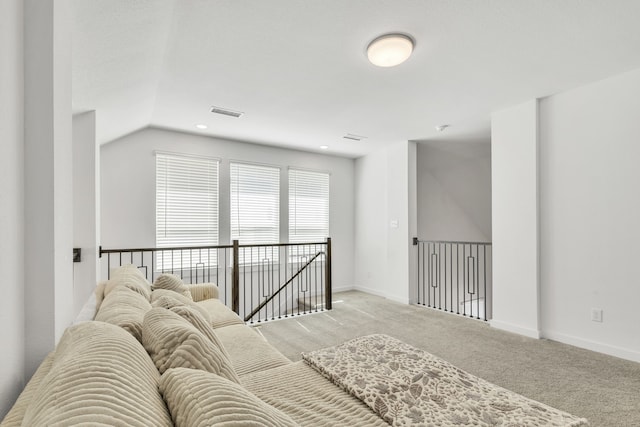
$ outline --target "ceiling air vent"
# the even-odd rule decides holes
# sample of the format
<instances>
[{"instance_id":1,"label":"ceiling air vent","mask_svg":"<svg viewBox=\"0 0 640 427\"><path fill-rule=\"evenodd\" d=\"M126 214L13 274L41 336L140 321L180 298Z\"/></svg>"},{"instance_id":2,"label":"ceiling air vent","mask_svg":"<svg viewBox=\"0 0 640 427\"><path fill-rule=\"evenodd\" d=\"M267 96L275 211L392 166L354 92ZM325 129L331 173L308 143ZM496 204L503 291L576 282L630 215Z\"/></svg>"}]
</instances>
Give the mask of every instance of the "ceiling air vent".
<instances>
[{"instance_id":1,"label":"ceiling air vent","mask_svg":"<svg viewBox=\"0 0 640 427\"><path fill-rule=\"evenodd\" d=\"M360 141L367 138L368 137L352 134L347 134L342 138L356 141Z\"/></svg>"},{"instance_id":2,"label":"ceiling air vent","mask_svg":"<svg viewBox=\"0 0 640 427\"><path fill-rule=\"evenodd\" d=\"M233 117L237 118L242 116L244 113L223 108L214 106L211 107L211 112L217 114L219 114Z\"/></svg>"}]
</instances>

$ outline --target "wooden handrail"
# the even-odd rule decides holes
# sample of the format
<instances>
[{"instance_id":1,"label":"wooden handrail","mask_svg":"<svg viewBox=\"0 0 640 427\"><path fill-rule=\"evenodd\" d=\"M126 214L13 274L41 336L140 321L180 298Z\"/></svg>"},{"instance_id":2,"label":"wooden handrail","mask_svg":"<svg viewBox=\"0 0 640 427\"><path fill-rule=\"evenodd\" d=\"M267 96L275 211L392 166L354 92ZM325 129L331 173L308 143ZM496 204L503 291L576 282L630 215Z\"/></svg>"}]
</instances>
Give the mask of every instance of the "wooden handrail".
<instances>
[{"instance_id":1,"label":"wooden handrail","mask_svg":"<svg viewBox=\"0 0 640 427\"><path fill-rule=\"evenodd\" d=\"M99 257L101 258L103 254L122 253L147 252L158 252L184 250L229 249L234 248L235 241L230 245L216 245L194 246L164 247L138 248L116 249L105 249L101 246L99 246ZM266 247L264 246L275 247L287 247L296 246L319 245L325 244L327 242L304 242L302 243L267 243L245 244L238 244L238 248Z\"/></svg>"}]
</instances>

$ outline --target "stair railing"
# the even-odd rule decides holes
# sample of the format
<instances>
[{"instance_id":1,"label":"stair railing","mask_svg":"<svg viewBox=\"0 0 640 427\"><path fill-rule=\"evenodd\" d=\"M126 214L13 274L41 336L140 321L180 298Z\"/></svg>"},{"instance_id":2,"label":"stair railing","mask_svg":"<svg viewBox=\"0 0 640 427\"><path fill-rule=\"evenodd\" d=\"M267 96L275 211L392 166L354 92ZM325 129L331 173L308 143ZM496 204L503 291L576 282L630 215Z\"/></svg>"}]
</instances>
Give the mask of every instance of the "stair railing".
<instances>
[{"instance_id":1,"label":"stair railing","mask_svg":"<svg viewBox=\"0 0 640 427\"><path fill-rule=\"evenodd\" d=\"M270 302L277 296L290 284L304 271L320 256L325 254L325 252L318 252L307 262L290 278L283 284L281 285L279 289L262 302L247 315L245 317L245 322L250 320L261 310ZM325 296L330 293L325 292ZM326 306L326 299L325 304Z\"/></svg>"},{"instance_id":2,"label":"stair railing","mask_svg":"<svg viewBox=\"0 0 640 427\"><path fill-rule=\"evenodd\" d=\"M417 281L415 293L419 305L485 321L491 318L492 312L492 246L490 242L440 241L414 238L413 243L417 248Z\"/></svg>"},{"instance_id":3,"label":"stair railing","mask_svg":"<svg viewBox=\"0 0 640 427\"><path fill-rule=\"evenodd\" d=\"M331 238L323 242L260 244L241 245L236 239L229 245L179 247L161 248L99 249L103 279L109 279L112 268L127 264L135 264L151 283L162 273L177 274L185 284L214 283L218 286L220 300L244 319L253 323L257 315L257 322L332 309L332 283Z\"/></svg>"}]
</instances>

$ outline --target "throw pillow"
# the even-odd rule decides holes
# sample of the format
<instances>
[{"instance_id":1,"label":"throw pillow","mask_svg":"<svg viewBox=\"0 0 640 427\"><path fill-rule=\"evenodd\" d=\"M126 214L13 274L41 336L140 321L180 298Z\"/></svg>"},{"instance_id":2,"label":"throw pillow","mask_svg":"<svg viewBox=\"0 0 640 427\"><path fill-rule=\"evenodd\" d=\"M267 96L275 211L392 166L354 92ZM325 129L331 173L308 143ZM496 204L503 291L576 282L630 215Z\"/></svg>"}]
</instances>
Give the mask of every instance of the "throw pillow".
<instances>
[{"instance_id":1,"label":"throw pillow","mask_svg":"<svg viewBox=\"0 0 640 427\"><path fill-rule=\"evenodd\" d=\"M228 353L214 331L210 323L202 316L200 312L193 307L185 306L174 306L169 310L177 314L187 321L206 336L214 344L218 347L225 356L229 357Z\"/></svg>"},{"instance_id":2,"label":"throw pillow","mask_svg":"<svg viewBox=\"0 0 640 427\"><path fill-rule=\"evenodd\" d=\"M137 292L144 296L149 302L151 293L151 289L150 285L145 277L139 269L135 265L129 264L116 268L111 272L111 276L104 289L104 298L114 289L120 286L124 286Z\"/></svg>"},{"instance_id":3,"label":"throw pillow","mask_svg":"<svg viewBox=\"0 0 640 427\"><path fill-rule=\"evenodd\" d=\"M22 425L36 426L51 425L85 425L172 426L170 415L158 389L160 376L144 349L132 336L119 327L102 322L91 321L78 324L67 329L58 344L50 370L41 383L26 411Z\"/></svg>"},{"instance_id":4,"label":"throw pillow","mask_svg":"<svg viewBox=\"0 0 640 427\"><path fill-rule=\"evenodd\" d=\"M161 274L154 282L152 288L153 290L158 289L163 289L173 291L184 296L190 300L192 300L192 296L187 285L184 284L180 277L174 274Z\"/></svg>"},{"instance_id":5,"label":"throw pillow","mask_svg":"<svg viewBox=\"0 0 640 427\"><path fill-rule=\"evenodd\" d=\"M161 307L169 309L180 306L186 306L191 307L196 310L210 323L211 319L207 310L180 294L178 294L172 291L161 289L157 289L152 292L152 306L157 307Z\"/></svg>"},{"instance_id":6,"label":"throw pillow","mask_svg":"<svg viewBox=\"0 0 640 427\"><path fill-rule=\"evenodd\" d=\"M298 425L289 416L261 400L240 385L231 382L224 378L212 374L199 372L190 369L177 368L167 370L162 377L160 383L160 390L168 406L176 426L200 427L217 426L229 427L242 426L285 427Z\"/></svg>"},{"instance_id":7,"label":"throw pillow","mask_svg":"<svg viewBox=\"0 0 640 427\"><path fill-rule=\"evenodd\" d=\"M239 380L228 357L208 338L192 325L177 314L165 308L157 307L147 312L144 318L142 333L142 343L161 374L168 369L176 367L184 367L213 373L224 377L239 384Z\"/></svg>"},{"instance_id":8,"label":"throw pillow","mask_svg":"<svg viewBox=\"0 0 640 427\"><path fill-rule=\"evenodd\" d=\"M151 309L151 303L140 294L126 287L122 286L115 289L106 296L95 316L95 320L110 323L121 327L133 335L137 340L141 342L141 337L142 325L145 313Z\"/></svg>"}]
</instances>

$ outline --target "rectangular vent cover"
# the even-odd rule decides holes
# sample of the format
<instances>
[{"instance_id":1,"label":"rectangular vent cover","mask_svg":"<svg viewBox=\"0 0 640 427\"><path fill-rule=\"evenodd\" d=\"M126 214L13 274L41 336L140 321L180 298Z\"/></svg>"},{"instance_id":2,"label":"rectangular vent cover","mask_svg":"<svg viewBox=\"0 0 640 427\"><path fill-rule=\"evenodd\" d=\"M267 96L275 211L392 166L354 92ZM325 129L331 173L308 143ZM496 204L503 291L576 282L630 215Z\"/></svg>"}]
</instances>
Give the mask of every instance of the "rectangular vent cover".
<instances>
[{"instance_id":1,"label":"rectangular vent cover","mask_svg":"<svg viewBox=\"0 0 640 427\"><path fill-rule=\"evenodd\" d=\"M347 134L342 138L356 141L360 141L367 138L368 137L352 134Z\"/></svg>"},{"instance_id":2,"label":"rectangular vent cover","mask_svg":"<svg viewBox=\"0 0 640 427\"><path fill-rule=\"evenodd\" d=\"M213 106L212 105L211 110L212 113L224 115L237 118L242 116L244 113L223 108L219 107Z\"/></svg>"}]
</instances>

